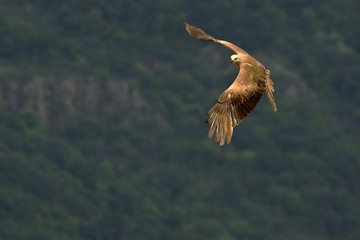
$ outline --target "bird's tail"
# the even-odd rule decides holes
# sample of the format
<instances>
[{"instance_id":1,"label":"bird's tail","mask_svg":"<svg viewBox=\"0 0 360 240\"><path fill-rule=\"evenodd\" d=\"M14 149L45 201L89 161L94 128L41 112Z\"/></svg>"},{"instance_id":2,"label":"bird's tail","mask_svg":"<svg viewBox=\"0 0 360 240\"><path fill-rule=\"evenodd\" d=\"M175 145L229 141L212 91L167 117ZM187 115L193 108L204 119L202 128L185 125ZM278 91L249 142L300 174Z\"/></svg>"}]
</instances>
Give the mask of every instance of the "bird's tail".
<instances>
[{"instance_id":1,"label":"bird's tail","mask_svg":"<svg viewBox=\"0 0 360 240\"><path fill-rule=\"evenodd\" d=\"M185 27L188 33L194 38L198 40L207 41L211 41L215 42L218 40L216 39L210 35L206 33L201 29L193 26L187 23L185 23Z\"/></svg>"},{"instance_id":2,"label":"bird's tail","mask_svg":"<svg viewBox=\"0 0 360 240\"><path fill-rule=\"evenodd\" d=\"M274 97L274 84L270 77L270 70L267 69L266 72L266 91L267 97L269 101L271 106L272 106L274 112L278 111L277 110L277 108Z\"/></svg>"}]
</instances>

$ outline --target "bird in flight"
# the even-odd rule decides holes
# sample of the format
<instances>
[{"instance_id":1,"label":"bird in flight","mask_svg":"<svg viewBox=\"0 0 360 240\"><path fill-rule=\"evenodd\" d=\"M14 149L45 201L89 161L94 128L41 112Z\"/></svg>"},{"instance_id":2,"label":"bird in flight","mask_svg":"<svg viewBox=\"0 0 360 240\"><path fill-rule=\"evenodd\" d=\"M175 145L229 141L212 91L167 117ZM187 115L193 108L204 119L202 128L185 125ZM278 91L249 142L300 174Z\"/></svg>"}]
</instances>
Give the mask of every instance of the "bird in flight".
<instances>
[{"instance_id":1,"label":"bird in flight","mask_svg":"<svg viewBox=\"0 0 360 240\"><path fill-rule=\"evenodd\" d=\"M208 118L206 122L210 125L210 129L208 135L211 138L215 132L215 142L219 142L219 146L223 146L225 142L229 144L233 134L233 128L239 124L256 106L265 91L273 111L276 112L277 110L276 104L274 98L274 86L273 82L270 78L270 70L266 69L260 62L239 47L227 41L217 39L206 33L201 29L185 23L185 27L190 36L198 40L218 43L232 50L235 54L231 55L231 61L239 70L237 77L234 81L220 96L216 104L207 112Z\"/></svg>"}]
</instances>

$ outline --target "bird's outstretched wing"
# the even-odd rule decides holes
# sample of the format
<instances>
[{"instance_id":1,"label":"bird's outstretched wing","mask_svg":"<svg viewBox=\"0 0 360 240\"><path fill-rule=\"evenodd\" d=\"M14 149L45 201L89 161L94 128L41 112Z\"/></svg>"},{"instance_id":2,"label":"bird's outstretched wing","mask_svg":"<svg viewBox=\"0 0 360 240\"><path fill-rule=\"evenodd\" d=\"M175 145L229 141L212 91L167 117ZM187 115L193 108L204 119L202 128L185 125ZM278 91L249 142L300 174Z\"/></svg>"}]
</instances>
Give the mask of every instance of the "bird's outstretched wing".
<instances>
[{"instance_id":1,"label":"bird's outstretched wing","mask_svg":"<svg viewBox=\"0 0 360 240\"><path fill-rule=\"evenodd\" d=\"M230 143L233 132L233 128L241 122L256 106L263 94L266 88L266 78L267 76L264 70L259 66L254 66L248 63L242 63L240 66L240 70L235 80L229 88L224 91L218 99L218 101L210 110L207 114L209 116L207 123L211 126L208 135L211 138L215 132L215 141L219 143L221 147L225 142Z\"/></svg>"},{"instance_id":2,"label":"bird's outstretched wing","mask_svg":"<svg viewBox=\"0 0 360 240\"><path fill-rule=\"evenodd\" d=\"M198 40L205 41L210 41L221 44L226 47L238 54L245 55L249 55L248 53L239 47L227 41L217 39L210 35L206 33L201 29L191 25L187 23L185 23L185 27L190 36Z\"/></svg>"},{"instance_id":3,"label":"bird's outstretched wing","mask_svg":"<svg viewBox=\"0 0 360 240\"><path fill-rule=\"evenodd\" d=\"M185 23L185 27L190 36L198 40L206 41L210 41L221 44L237 54L242 63L239 67L239 72L235 80L230 87L223 92L219 98L217 103L212 107L208 113L208 118L207 123L211 126L208 134L210 138L215 134L215 141L220 143L221 147L225 142L230 143L233 133L233 128L241 122L256 106L265 91L266 91L269 101L274 111L278 110L277 109L273 95L274 91L274 85L270 77L270 71L265 69L263 65L251 56L245 51L232 43L222 40L217 39L206 33L201 29Z\"/></svg>"}]
</instances>

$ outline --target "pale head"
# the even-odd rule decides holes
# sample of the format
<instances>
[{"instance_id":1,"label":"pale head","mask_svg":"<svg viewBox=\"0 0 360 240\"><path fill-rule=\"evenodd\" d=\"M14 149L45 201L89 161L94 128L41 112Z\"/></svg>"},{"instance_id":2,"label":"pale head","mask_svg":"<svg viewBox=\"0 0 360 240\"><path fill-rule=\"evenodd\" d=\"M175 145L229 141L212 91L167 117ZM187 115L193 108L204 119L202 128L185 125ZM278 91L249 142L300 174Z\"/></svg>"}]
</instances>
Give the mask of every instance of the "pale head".
<instances>
[{"instance_id":1,"label":"pale head","mask_svg":"<svg viewBox=\"0 0 360 240\"><path fill-rule=\"evenodd\" d=\"M237 66L239 66L241 63L241 56L237 54L233 54L232 56L231 54L231 63L232 63Z\"/></svg>"}]
</instances>

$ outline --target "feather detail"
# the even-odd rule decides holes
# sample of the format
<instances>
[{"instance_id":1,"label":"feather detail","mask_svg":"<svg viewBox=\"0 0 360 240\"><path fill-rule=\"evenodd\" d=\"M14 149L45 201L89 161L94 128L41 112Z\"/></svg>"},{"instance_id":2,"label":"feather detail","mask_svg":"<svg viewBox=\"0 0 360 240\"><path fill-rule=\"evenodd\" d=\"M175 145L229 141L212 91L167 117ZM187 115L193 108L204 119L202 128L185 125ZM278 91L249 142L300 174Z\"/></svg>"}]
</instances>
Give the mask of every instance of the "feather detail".
<instances>
[{"instance_id":1,"label":"feather detail","mask_svg":"<svg viewBox=\"0 0 360 240\"><path fill-rule=\"evenodd\" d=\"M239 72L234 82L220 96L216 104L209 110L207 122L210 126L208 135L211 139L214 135L215 142L219 142L219 146L230 143L233 133L233 128L242 122L243 119L255 108L265 91L272 107L275 112L277 110L273 94L274 90L274 86L272 81L270 78L270 71L265 69L263 65L245 51L232 43L222 40L217 39L206 33L201 29L185 23L185 27L190 36L198 40L205 41L210 41L221 44L226 47L235 52L236 54L231 57L232 62L239 68Z\"/></svg>"}]
</instances>

